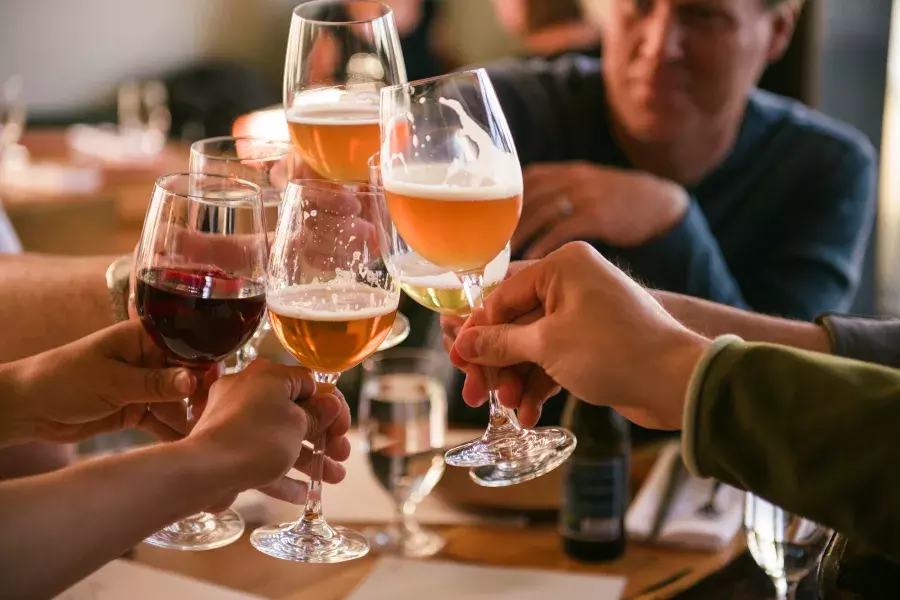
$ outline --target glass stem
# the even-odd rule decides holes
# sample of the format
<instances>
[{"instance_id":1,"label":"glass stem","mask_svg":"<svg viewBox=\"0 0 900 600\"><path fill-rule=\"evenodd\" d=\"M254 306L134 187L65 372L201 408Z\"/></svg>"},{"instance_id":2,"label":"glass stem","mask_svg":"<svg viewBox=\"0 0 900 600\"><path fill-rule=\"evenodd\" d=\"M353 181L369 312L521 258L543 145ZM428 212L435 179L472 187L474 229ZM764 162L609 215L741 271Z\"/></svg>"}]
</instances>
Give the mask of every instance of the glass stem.
<instances>
[{"instance_id":1,"label":"glass stem","mask_svg":"<svg viewBox=\"0 0 900 600\"><path fill-rule=\"evenodd\" d=\"M795 600L796 592L798 585L795 583L789 583L785 577L773 577L773 581L776 589L776 600Z\"/></svg>"},{"instance_id":2,"label":"glass stem","mask_svg":"<svg viewBox=\"0 0 900 600\"><path fill-rule=\"evenodd\" d=\"M507 430L506 434L522 434L523 430L519 423L513 410L502 406L496 391L497 388L494 369L485 367L484 374L489 392L489 423L488 428L484 435L485 439L496 436L497 430ZM484 273L483 270L465 274L459 276L470 307L473 311L484 307L483 280Z\"/></svg>"},{"instance_id":3,"label":"glass stem","mask_svg":"<svg viewBox=\"0 0 900 600\"><path fill-rule=\"evenodd\" d=\"M414 518L414 514L416 507L415 503L408 500L396 504L395 526L402 540L406 540L420 528Z\"/></svg>"},{"instance_id":4,"label":"glass stem","mask_svg":"<svg viewBox=\"0 0 900 600\"><path fill-rule=\"evenodd\" d=\"M309 488L302 518L292 526L291 530L295 532L307 531L311 527L325 527L322 505L322 481L324 465L326 438L325 432L320 432L313 441L312 459ZM329 386L335 387L341 374L329 374L314 372L313 375L317 382L319 391L326 391Z\"/></svg>"}]
</instances>

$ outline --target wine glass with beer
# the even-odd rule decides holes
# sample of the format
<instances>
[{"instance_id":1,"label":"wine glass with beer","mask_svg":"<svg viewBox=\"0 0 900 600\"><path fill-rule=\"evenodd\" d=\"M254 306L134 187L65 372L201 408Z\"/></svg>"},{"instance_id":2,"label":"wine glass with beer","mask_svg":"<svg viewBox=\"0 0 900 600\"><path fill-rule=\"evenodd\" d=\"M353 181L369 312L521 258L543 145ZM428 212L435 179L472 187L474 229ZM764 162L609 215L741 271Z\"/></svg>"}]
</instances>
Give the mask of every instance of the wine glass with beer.
<instances>
[{"instance_id":1,"label":"wine glass with beer","mask_svg":"<svg viewBox=\"0 0 900 600\"><path fill-rule=\"evenodd\" d=\"M284 104L291 140L301 156L303 164L322 178L335 181L363 183L368 180L368 160L380 145L379 120L379 89L406 81L405 66L392 10L385 4L372 0L312 0L302 4L293 10L284 76ZM401 344L409 334L409 321L399 313L393 329L382 346L382 350Z\"/></svg>"},{"instance_id":2,"label":"wine glass with beer","mask_svg":"<svg viewBox=\"0 0 900 600\"><path fill-rule=\"evenodd\" d=\"M320 386L334 386L343 372L356 366L377 351L391 329L397 312L400 287L386 265L393 241L392 226L381 193L364 185L354 186L325 181L299 180L288 184L270 260L267 293L268 313L276 336L288 352L312 371ZM281 559L313 563L333 563L359 558L368 552L368 544L362 535L346 528L329 526L322 513L322 473L326 440L324 434L314 440L312 473L307 502L302 516L297 522L259 528L251 536L251 543L262 552Z\"/></svg>"},{"instance_id":3,"label":"wine glass with beer","mask_svg":"<svg viewBox=\"0 0 900 600\"><path fill-rule=\"evenodd\" d=\"M482 68L381 89L381 179L388 208L399 235L421 258L458 276L471 309L483 307L486 266L506 248L517 225L522 207L522 173L510 131L487 73ZM500 405L492 371L485 371L490 389L490 420L484 436L446 452L447 465L470 468L474 480L481 485L500 487L531 480L561 465L574 449L575 437L563 428L522 429L513 411Z\"/></svg>"},{"instance_id":4,"label":"wine glass with beer","mask_svg":"<svg viewBox=\"0 0 900 600\"><path fill-rule=\"evenodd\" d=\"M284 79L284 103L291 139L306 164L325 179L347 182L367 182L367 162L380 145L379 123L379 91L381 87L407 81L398 34L391 9L382 3L371 0L313 0L297 6L292 16Z\"/></svg>"},{"instance_id":5,"label":"wine glass with beer","mask_svg":"<svg viewBox=\"0 0 900 600\"><path fill-rule=\"evenodd\" d=\"M451 271L433 264L419 255L398 235L394 245L395 255L391 257L390 262L401 282L401 288L411 299L428 309L443 315L463 317L471 314L471 308L459 277ZM506 276L512 254L508 243L501 253L490 262L485 269L483 293L485 297L493 291ZM379 189L383 188L380 169L380 153L376 153L369 161L370 184Z\"/></svg>"},{"instance_id":6,"label":"wine glass with beer","mask_svg":"<svg viewBox=\"0 0 900 600\"><path fill-rule=\"evenodd\" d=\"M155 343L162 348L173 362L191 369L202 386L217 363L237 350L253 335L265 311L265 283L268 248L260 188L253 183L226 176L203 174L172 174L157 179L145 220L135 262L135 304L140 321ZM228 510L219 514L201 513L170 525L145 541L156 546L184 550L203 550L221 547L239 539L244 529L243 519L234 511ZM188 427L194 424L190 401L186 399Z\"/></svg>"},{"instance_id":7,"label":"wine glass with beer","mask_svg":"<svg viewBox=\"0 0 900 600\"><path fill-rule=\"evenodd\" d=\"M274 234L284 189L288 181L293 178L299 165L293 147L288 142L249 137L222 136L200 140L191 144L189 172L215 174L239 178L260 186L268 232ZM235 365L227 372L234 373L244 370L258 355L259 347L267 333L271 330L265 314L258 328L250 340L239 349L235 356Z\"/></svg>"}]
</instances>

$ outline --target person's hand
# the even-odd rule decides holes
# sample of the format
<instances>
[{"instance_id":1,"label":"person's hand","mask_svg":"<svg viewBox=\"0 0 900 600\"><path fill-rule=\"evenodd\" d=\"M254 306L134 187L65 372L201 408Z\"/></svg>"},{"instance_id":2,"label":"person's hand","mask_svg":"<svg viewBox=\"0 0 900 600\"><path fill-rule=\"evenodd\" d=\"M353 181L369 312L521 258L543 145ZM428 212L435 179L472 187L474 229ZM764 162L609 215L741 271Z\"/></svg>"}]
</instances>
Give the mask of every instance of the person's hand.
<instances>
[{"instance_id":1,"label":"person's hand","mask_svg":"<svg viewBox=\"0 0 900 600\"><path fill-rule=\"evenodd\" d=\"M472 366L501 367L499 397L504 406L522 409L535 399L527 394L529 386L511 367L531 364L579 398L594 404L613 406L629 419L643 426L665 429L679 429L686 388L693 369L710 342L681 325L663 309L651 295L585 243L571 243L506 280L485 300L485 308L475 312L461 329L450 354L452 363L468 373L463 398L473 407L484 402L487 394L483 374Z\"/></svg>"},{"instance_id":2,"label":"person's hand","mask_svg":"<svg viewBox=\"0 0 900 600\"><path fill-rule=\"evenodd\" d=\"M274 364L260 358L239 374L221 378L211 387L206 408L186 441L203 446L203 451L219 454L233 466L234 481L229 493L223 495L222 506L228 506L235 493L254 487L273 497L293 503L303 503L308 489L305 483L284 477L292 467L309 474L312 463L312 451L303 445L304 440L313 440L323 432L327 435L323 479L327 483L339 483L347 473L341 463L350 455L350 443L346 436L350 425L349 407L335 388L317 389L317 385L307 369Z\"/></svg>"},{"instance_id":3,"label":"person's hand","mask_svg":"<svg viewBox=\"0 0 900 600\"><path fill-rule=\"evenodd\" d=\"M512 389L502 395L522 396L522 400L518 403L518 420L527 429L536 426L541 414L541 406L546 399L556 395L562 388L541 369L534 364L521 364L499 372L499 383L501 390ZM440 319L444 349L449 353L459 333L466 321L466 317L442 315ZM483 367L476 365L469 365L461 369L468 375L465 381L463 392L464 396L476 397L484 392ZM510 264L505 277L509 278L537 261L515 261ZM536 311L513 320L517 324L525 324L535 321L542 315L541 311Z\"/></svg>"},{"instance_id":4,"label":"person's hand","mask_svg":"<svg viewBox=\"0 0 900 600\"><path fill-rule=\"evenodd\" d=\"M183 399L193 394L197 387L196 377L185 368L166 368L165 353L155 345L138 322L129 320L67 345L5 366L15 378L16 415L20 416L17 437L62 442L71 442L114 431L140 427L164 441L182 438L184 425Z\"/></svg>"},{"instance_id":5,"label":"person's hand","mask_svg":"<svg viewBox=\"0 0 900 600\"><path fill-rule=\"evenodd\" d=\"M681 186L646 173L618 169L579 161L574 162L537 164L527 167L524 172L524 198L522 215L512 241L513 251L531 259L541 258L568 242L576 240L596 240L611 246L627 248L638 246L666 233L683 218L689 206L689 196Z\"/></svg>"}]
</instances>

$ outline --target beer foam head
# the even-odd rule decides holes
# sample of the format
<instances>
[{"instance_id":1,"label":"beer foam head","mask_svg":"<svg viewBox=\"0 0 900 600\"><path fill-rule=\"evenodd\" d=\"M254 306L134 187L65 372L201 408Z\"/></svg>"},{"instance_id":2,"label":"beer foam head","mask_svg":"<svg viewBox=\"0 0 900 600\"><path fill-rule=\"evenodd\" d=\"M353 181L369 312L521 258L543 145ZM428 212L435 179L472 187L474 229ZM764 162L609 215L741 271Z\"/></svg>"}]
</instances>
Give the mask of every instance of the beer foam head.
<instances>
[{"instance_id":1,"label":"beer foam head","mask_svg":"<svg viewBox=\"0 0 900 600\"><path fill-rule=\"evenodd\" d=\"M330 89L302 94L295 98L293 106L286 111L286 117L289 122L310 125L351 125L370 124L377 125L379 121L379 95L368 93L349 93L338 90Z\"/></svg>"},{"instance_id":2,"label":"beer foam head","mask_svg":"<svg viewBox=\"0 0 900 600\"><path fill-rule=\"evenodd\" d=\"M314 321L344 321L366 319L385 315L397 310L399 298L390 292L361 284L351 284L341 282L333 284L318 283L294 285L275 290L269 290L267 294L267 305L269 310L281 316Z\"/></svg>"},{"instance_id":3,"label":"beer foam head","mask_svg":"<svg viewBox=\"0 0 900 600\"><path fill-rule=\"evenodd\" d=\"M490 134L468 115L459 101L441 97L437 101L456 113L460 121L460 129L456 132L454 141L458 143L457 154L466 155L465 161L458 156L447 162L417 163L409 155L409 149L391 147L399 143L390 135L385 136L382 144L381 157L389 157L382 165L383 186L388 191L405 195L450 201L457 200L492 200L521 195L523 187L522 172L515 152L508 152L496 146ZM415 116L411 111L391 119L389 130L405 128L401 120L405 119L412 127L410 144L415 148L427 153L427 146L432 142L429 135L421 136L415 132Z\"/></svg>"}]
</instances>

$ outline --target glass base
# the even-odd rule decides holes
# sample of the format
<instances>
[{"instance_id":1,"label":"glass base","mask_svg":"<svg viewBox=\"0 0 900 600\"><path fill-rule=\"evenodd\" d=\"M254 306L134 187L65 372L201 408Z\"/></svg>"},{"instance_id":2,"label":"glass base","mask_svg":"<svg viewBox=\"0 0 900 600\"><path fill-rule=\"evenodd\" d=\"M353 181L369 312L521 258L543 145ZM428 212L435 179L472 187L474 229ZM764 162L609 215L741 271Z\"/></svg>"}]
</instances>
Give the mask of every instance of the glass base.
<instances>
[{"instance_id":1,"label":"glass base","mask_svg":"<svg viewBox=\"0 0 900 600\"><path fill-rule=\"evenodd\" d=\"M445 463L451 466L467 468L489 467L505 463L525 463L542 462L550 456L571 445L574 450L575 438L567 429L552 427L545 427L532 430L519 429L513 433L506 429L488 429L483 437L453 448L445 453Z\"/></svg>"},{"instance_id":2,"label":"glass base","mask_svg":"<svg viewBox=\"0 0 900 600\"><path fill-rule=\"evenodd\" d=\"M231 508L219 514L201 513L174 523L144 540L144 542L162 548L189 551L198 551L209 550L223 547L237 541L243 534L245 527L242 517Z\"/></svg>"},{"instance_id":3,"label":"glass base","mask_svg":"<svg viewBox=\"0 0 900 600\"><path fill-rule=\"evenodd\" d=\"M398 312L396 315L392 328L388 335L379 347L378 351L384 351L395 347L404 342L409 336L411 329L410 322L406 316Z\"/></svg>"},{"instance_id":4,"label":"glass base","mask_svg":"<svg viewBox=\"0 0 900 600\"><path fill-rule=\"evenodd\" d=\"M361 558L369 552L369 546L364 536L353 530L341 527L332 527L323 522L312 525L289 523L273 526L260 527L251 534L250 541L256 549L270 556L284 560L306 563L337 563Z\"/></svg>"},{"instance_id":5,"label":"glass base","mask_svg":"<svg viewBox=\"0 0 900 600\"><path fill-rule=\"evenodd\" d=\"M497 464L473 468L469 473L470 478L477 484L486 487L504 487L526 482L544 475L555 469L564 463L574 451L576 446L576 438L570 435L566 438L565 442L539 460L529 459L518 461L502 462Z\"/></svg>"},{"instance_id":6,"label":"glass base","mask_svg":"<svg viewBox=\"0 0 900 600\"><path fill-rule=\"evenodd\" d=\"M412 558L421 558L436 555L445 545L445 539L435 532L419 528L410 531L394 526L390 526L384 529L370 529L365 531L365 535L372 549L377 552Z\"/></svg>"}]
</instances>

